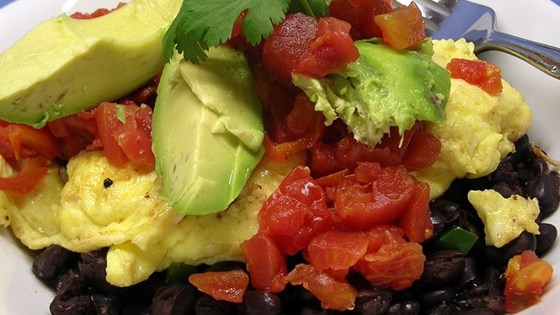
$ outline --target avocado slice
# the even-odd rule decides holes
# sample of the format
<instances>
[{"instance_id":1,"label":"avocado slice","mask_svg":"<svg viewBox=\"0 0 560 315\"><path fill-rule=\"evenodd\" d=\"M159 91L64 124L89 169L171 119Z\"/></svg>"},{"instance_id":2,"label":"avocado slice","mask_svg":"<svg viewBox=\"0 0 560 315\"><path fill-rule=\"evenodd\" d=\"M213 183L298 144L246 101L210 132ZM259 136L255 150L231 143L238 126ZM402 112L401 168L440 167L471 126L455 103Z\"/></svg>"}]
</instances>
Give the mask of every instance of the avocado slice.
<instances>
[{"instance_id":1,"label":"avocado slice","mask_svg":"<svg viewBox=\"0 0 560 315\"><path fill-rule=\"evenodd\" d=\"M264 134L260 104L253 90L253 80L247 61L242 53L225 46L210 49L207 61L197 64L190 63L177 53L164 69L158 89L158 96L153 115L153 149L156 160L156 172L162 180L162 196L176 211L191 215L202 215L224 211L239 194L264 152L262 145Z\"/></svg>"},{"instance_id":2,"label":"avocado slice","mask_svg":"<svg viewBox=\"0 0 560 315\"><path fill-rule=\"evenodd\" d=\"M397 126L401 133L410 128L418 120L440 123L444 120L446 104L449 96L451 84L449 72L432 61L429 47L423 47L423 51L397 51L372 40L355 42L360 55L357 61L348 65L344 70L331 74L324 78L317 79L299 75L293 75L292 82L301 88L315 104L315 110L320 111L325 115L327 125L339 118L347 125L357 141L373 146L378 143L391 126Z\"/></svg>"},{"instance_id":3,"label":"avocado slice","mask_svg":"<svg viewBox=\"0 0 560 315\"><path fill-rule=\"evenodd\" d=\"M179 10L182 0L134 0L121 8L101 17L88 20L79 20L63 15L45 21L37 26L11 47L4 51L0 56L0 119L12 122L24 123L40 127L50 120L82 111L93 107L103 101L111 101L129 93L146 82L160 71L164 64L162 56L162 42L164 33Z\"/></svg>"}]
</instances>

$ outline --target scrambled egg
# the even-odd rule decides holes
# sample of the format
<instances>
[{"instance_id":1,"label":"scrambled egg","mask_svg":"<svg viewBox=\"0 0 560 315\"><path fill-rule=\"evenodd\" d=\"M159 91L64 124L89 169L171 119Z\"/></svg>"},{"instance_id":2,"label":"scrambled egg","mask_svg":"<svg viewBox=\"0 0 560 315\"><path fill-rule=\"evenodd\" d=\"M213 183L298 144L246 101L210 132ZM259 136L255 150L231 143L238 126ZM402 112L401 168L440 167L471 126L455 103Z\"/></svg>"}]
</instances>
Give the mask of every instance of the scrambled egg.
<instances>
[{"instance_id":1,"label":"scrambled egg","mask_svg":"<svg viewBox=\"0 0 560 315\"><path fill-rule=\"evenodd\" d=\"M16 197L0 192L0 224L11 227L15 235L30 249L40 249L56 243L76 252L86 252L109 246L107 261L107 281L118 286L128 286L145 280L155 271L162 270L175 262L197 264L214 262L227 259L242 260L242 254L239 245L258 231L257 213L267 196L271 194L294 166L303 162L301 156L279 165L263 158L239 197L225 212L206 216L181 216L159 199L161 184L154 172L142 173L130 167L121 169L111 166L100 152L83 152L70 160L66 170L53 166L41 186L28 196ZM480 89L461 80L452 79L450 99L447 106L445 123L427 128L438 137L443 145L441 155L434 165L415 174L418 179L425 181L430 185L433 197L441 195L455 178L483 176L493 171L503 157L514 149L513 142L526 132L531 122L531 114L520 93L504 82L503 94L492 97ZM434 60L444 67L454 57L474 59L473 46L463 41L436 41L434 45ZM0 163L0 173L5 176L13 172L3 159ZM503 234L501 240L490 240L494 245L503 241ZM530 231L531 225L527 223L526 228Z\"/></svg>"},{"instance_id":2,"label":"scrambled egg","mask_svg":"<svg viewBox=\"0 0 560 315\"><path fill-rule=\"evenodd\" d=\"M414 174L417 179L427 182L430 186L431 198L437 197L444 193L454 179L463 177L474 178L485 176L495 170L501 159L514 150L514 142L527 132L532 120L532 115L529 107L525 102L521 93L514 89L507 82L502 80L503 90L499 96L491 96L477 86L468 83L460 79L451 79L452 83L449 100L446 107L446 118L443 124L429 124L427 129L440 139L442 149L439 158L433 165ZM433 60L444 68L452 58L477 59L473 50L474 45L463 40L456 41L448 40L434 41L434 51Z\"/></svg>"},{"instance_id":3,"label":"scrambled egg","mask_svg":"<svg viewBox=\"0 0 560 315\"><path fill-rule=\"evenodd\" d=\"M468 194L468 200L474 207L485 226L485 239L486 245L492 245L499 248L505 245L516 238L525 230L533 234L539 234L539 226L535 221L539 213L539 206L536 198L526 199L518 195L513 195L507 199L497 192L493 190L486 190L482 191L470 191Z\"/></svg>"},{"instance_id":4,"label":"scrambled egg","mask_svg":"<svg viewBox=\"0 0 560 315\"><path fill-rule=\"evenodd\" d=\"M176 261L194 264L206 263L210 264L222 260L242 260L242 254L239 245L258 231L257 213L265 199L276 189L282 179L297 165L304 161L299 157L282 164L263 159L238 198L225 212L213 215L184 217L170 208L160 197L161 184L154 172L142 173L131 167L121 168L111 166L101 152L83 152L70 160L67 166L67 175L62 173L60 168L52 167L43 183L32 193L23 197L13 196L0 192L0 214L23 244L32 249L38 249L57 244L76 252L88 252L104 247L109 247L107 259L107 281L118 286L129 286L147 279L154 271L163 270ZM8 165L2 160L0 171L11 172Z\"/></svg>"}]
</instances>

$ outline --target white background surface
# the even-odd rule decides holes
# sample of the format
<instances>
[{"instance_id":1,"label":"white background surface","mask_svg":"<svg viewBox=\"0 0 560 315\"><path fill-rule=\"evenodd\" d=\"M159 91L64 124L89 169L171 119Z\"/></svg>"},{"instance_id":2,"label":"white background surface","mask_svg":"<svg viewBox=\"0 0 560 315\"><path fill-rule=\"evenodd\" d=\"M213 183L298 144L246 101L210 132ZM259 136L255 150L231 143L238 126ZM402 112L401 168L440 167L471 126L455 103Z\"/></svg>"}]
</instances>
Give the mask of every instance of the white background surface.
<instances>
[{"instance_id":1,"label":"white background surface","mask_svg":"<svg viewBox=\"0 0 560 315\"><path fill-rule=\"evenodd\" d=\"M531 139L545 149L553 158L560 159L560 80L553 79L521 61L504 53L488 52L480 56L501 66L503 77L523 93L534 113L534 122L530 132ZM52 293L41 284L31 273L31 257L13 238L9 232L0 227L0 315L49 314L48 306L52 298ZM549 0L476 0L494 8L498 17L498 30L555 46L560 47L560 7ZM18 0L0 9L0 51L4 50L40 21L64 12L72 13L78 10L91 11L97 7L113 7L119 0L97 0L93 1L79 0ZM554 278L547 288L543 302L519 314L528 315L560 315L560 274L560 246L558 242L546 258L555 268ZM548 220L560 228L560 211Z\"/></svg>"}]
</instances>

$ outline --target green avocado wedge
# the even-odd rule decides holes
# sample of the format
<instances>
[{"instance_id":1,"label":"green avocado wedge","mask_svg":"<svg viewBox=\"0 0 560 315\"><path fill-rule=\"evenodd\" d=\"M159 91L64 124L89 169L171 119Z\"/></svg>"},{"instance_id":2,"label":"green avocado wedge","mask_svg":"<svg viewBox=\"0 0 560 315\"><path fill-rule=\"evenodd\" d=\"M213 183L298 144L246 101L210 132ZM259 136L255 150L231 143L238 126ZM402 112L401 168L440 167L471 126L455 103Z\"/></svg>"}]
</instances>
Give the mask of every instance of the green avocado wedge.
<instances>
[{"instance_id":1,"label":"green avocado wedge","mask_svg":"<svg viewBox=\"0 0 560 315\"><path fill-rule=\"evenodd\" d=\"M445 107L449 96L451 84L449 72L431 60L431 43L424 43L424 51L396 51L373 40L354 42L360 54L357 61L349 64L343 70L318 79L297 75L292 76L292 82L303 90L315 104L315 110L320 111L325 115L327 125L340 118L353 134L356 140L372 147L376 145L392 126L398 127L401 133L410 128L417 120L439 123L445 119Z\"/></svg>"},{"instance_id":2,"label":"green avocado wedge","mask_svg":"<svg viewBox=\"0 0 560 315\"><path fill-rule=\"evenodd\" d=\"M156 171L163 183L162 196L178 212L190 215L202 215L224 211L239 194L264 152L262 145L264 134L260 104L253 90L253 79L246 60L243 54L225 46L209 49L207 61L197 64L190 63L177 53L165 67L158 88L158 96L153 116L153 149L156 159Z\"/></svg>"},{"instance_id":3,"label":"green avocado wedge","mask_svg":"<svg viewBox=\"0 0 560 315\"><path fill-rule=\"evenodd\" d=\"M104 101L112 101L131 92L155 76L162 68L164 64L162 56L162 41L166 30L179 10L182 0L134 0L124 6L104 16L92 19L81 20L62 15L45 21L38 25L12 46L0 54L0 119L11 122L23 123L40 127L50 120L82 111L94 107Z\"/></svg>"}]
</instances>

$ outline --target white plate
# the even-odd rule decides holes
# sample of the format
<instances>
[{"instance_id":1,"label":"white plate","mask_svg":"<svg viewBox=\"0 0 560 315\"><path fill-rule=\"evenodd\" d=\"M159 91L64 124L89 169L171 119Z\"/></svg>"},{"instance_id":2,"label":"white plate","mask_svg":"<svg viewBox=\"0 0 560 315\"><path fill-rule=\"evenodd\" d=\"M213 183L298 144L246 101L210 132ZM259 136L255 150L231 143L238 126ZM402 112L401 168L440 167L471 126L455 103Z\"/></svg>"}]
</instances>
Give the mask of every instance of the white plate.
<instances>
[{"instance_id":1,"label":"white plate","mask_svg":"<svg viewBox=\"0 0 560 315\"><path fill-rule=\"evenodd\" d=\"M499 65L502 69L503 77L523 93L534 112L534 121L530 133L531 139L540 145L553 157L560 160L560 81L549 77L534 68L515 58L498 52L483 53L482 57ZM48 306L54 295L31 274L31 258L5 229L0 228L0 315L49 314ZM498 16L498 30L560 47L560 7L549 0L476 0L494 8ZM4 50L39 22L63 12L90 11L98 7L112 7L120 0L98 0L94 1L76 0L18 0L0 9L0 51ZM560 246L557 242L552 251L545 258L554 266L556 273L541 303L519 314L549 315L559 314L560 303L554 299L560 295ZM560 228L560 211L548 220Z\"/></svg>"}]
</instances>

